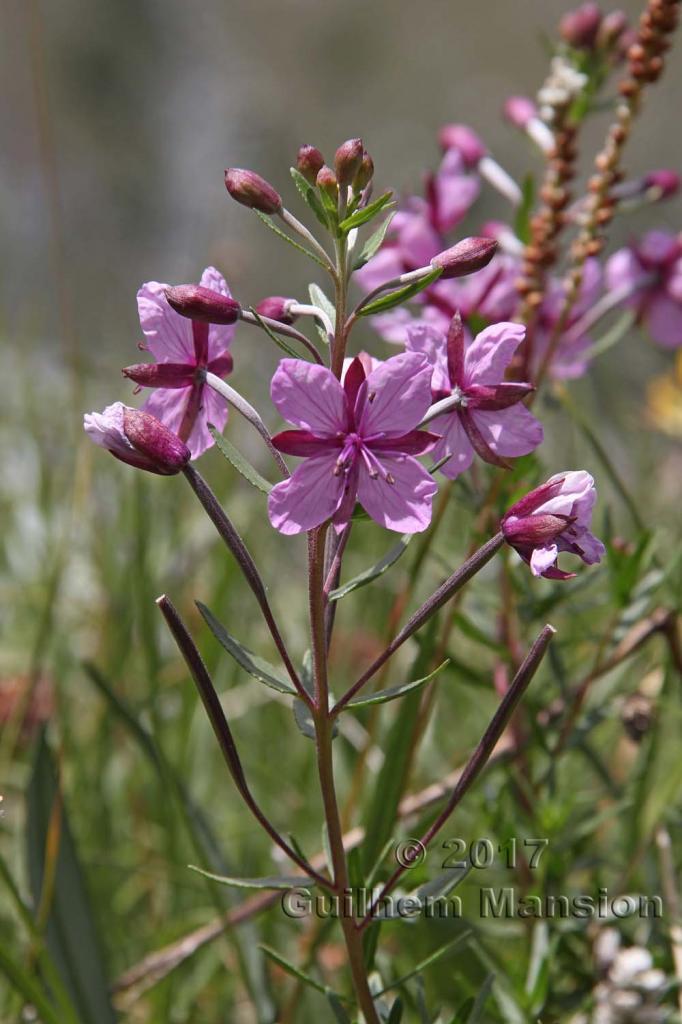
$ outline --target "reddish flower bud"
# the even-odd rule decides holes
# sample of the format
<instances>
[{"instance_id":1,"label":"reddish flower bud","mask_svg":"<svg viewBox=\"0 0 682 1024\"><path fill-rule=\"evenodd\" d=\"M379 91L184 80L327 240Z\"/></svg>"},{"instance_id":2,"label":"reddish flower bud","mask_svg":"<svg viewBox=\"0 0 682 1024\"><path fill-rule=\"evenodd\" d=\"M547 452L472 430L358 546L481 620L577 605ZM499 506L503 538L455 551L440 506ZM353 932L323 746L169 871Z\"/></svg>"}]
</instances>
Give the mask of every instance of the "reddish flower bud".
<instances>
[{"instance_id":1,"label":"reddish flower bud","mask_svg":"<svg viewBox=\"0 0 682 1024\"><path fill-rule=\"evenodd\" d=\"M597 38L597 45L604 48L610 48L620 41L621 37L628 27L628 19L626 14L621 10L614 10L605 15L600 26Z\"/></svg>"},{"instance_id":2,"label":"reddish flower bud","mask_svg":"<svg viewBox=\"0 0 682 1024\"><path fill-rule=\"evenodd\" d=\"M680 186L680 176L672 170L668 169L662 169L647 173L644 179L646 189L655 188L660 190L662 198L667 198L677 193Z\"/></svg>"},{"instance_id":3,"label":"reddish flower bud","mask_svg":"<svg viewBox=\"0 0 682 1024\"><path fill-rule=\"evenodd\" d=\"M166 297L173 310L182 316L202 322L227 325L235 323L239 319L241 312L240 304L233 299L213 290L198 285L190 284L171 287L166 290Z\"/></svg>"},{"instance_id":4,"label":"reddish flower bud","mask_svg":"<svg viewBox=\"0 0 682 1024\"><path fill-rule=\"evenodd\" d=\"M317 186L328 195L336 202L338 194L338 184L336 176L333 170L325 164L318 173L316 181Z\"/></svg>"},{"instance_id":5,"label":"reddish flower bud","mask_svg":"<svg viewBox=\"0 0 682 1024\"><path fill-rule=\"evenodd\" d=\"M149 413L127 407L118 401L105 409L102 414L94 413L84 416L84 427L93 442L108 450L121 461L140 469L160 475L175 475L187 465L191 456L189 448L171 431L157 419Z\"/></svg>"},{"instance_id":6,"label":"reddish flower bud","mask_svg":"<svg viewBox=\"0 0 682 1024\"><path fill-rule=\"evenodd\" d=\"M374 164L370 155L364 150L362 161L353 181L352 186L355 192L361 192L368 186L372 179L374 174Z\"/></svg>"},{"instance_id":7,"label":"reddish flower bud","mask_svg":"<svg viewBox=\"0 0 682 1024\"><path fill-rule=\"evenodd\" d=\"M304 145L299 148L297 158L297 169L306 179L311 185L315 185L318 172L324 165L324 158L320 150L311 145Z\"/></svg>"},{"instance_id":8,"label":"reddish flower bud","mask_svg":"<svg viewBox=\"0 0 682 1024\"><path fill-rule=\"evenodd\" d=\"M488 151L479 136L467 125L453 123L443 126L439 133L439 142L443 150L454 148L459 151L465 164L471 168L475 167Z\"/></svg>"},{"instance_id":9,"label":"reddish flower bud","mask_svg":"<svg viewBox=\"0 0 682 1024\"><path fill-rule=\"evenodd\" d=\"M243 205L269 215L277 213L282 209L282 200L278 192L264 179L256 173L250 170L234 168L230 168L225 171L225 185L232 198Z\"/></svg>"},{"instance_id":10,"label":"reddish flower bud","mask_svg":"<svg viewBox=\"0 0 682 1024\"><path fill-rule=\"evenodd\" d=\"M602 20L602 15L597 3L587 2L564 15L559 23L559 32L563 39L570 45L579 49L592 49L595 44Z\"/></svg>"},{"instance_id":11,"label":"reddish flower bud","mask_svg":"<svg viewBox=\"0 0 682 1024\"><path fill-rule=\"evenodd\" d=\"M524 96L512 96L507 99L504 104L503 111L504 116L510 123L519 128L524 129L530 120L537 116L537 107L533 100Z\"/></svg>"},{"instance_id":12,"label":"reddish flower bud","mask_svg":"<svg viewBox=\"0 0 682 1024\"><path fill-rule=\"evenodd\" d=\"M260 315L282 323L290 325L294 323L298 315L291 312L291 307L297 303L295 299L279 296L271 296L260 301L256 307L256 311Z\"/></svg>"},{"instance_id":13,"label":"reddish flower bud","mask_svg":"<svg viewBox=\"0 0 682 1024\"><path fill-rule=\"evenodd\" d=\"M192 385L195 379L195 368L185 363L178 363L166 362L164 363L143 363L133 365L123 368L122 373L141 387L147 387L169 389L176 389L185 388Z\"/></svg>"},{"instance_id":14,"label":"reddish flower bud","mask_svg":"<svg viewBox=\"0 0 682 1024\"><path fill-rule=\"evenodd\" d=\"M496 252L498 245L494 239L479 237L470 237L462 240L450 248L436 255L431 261L431 266L442 270L441 279L447 279L460 277L479 271L490 262Z\"/></svg>"},{"instance_id":15,"label":"reddish flower bud","mask_svg":"<svg viewBox=\"0 0 682 1024\"><path fill-rule=\"evenodd\" d=\"M351 184L361 166L364 150L361 138L346 140L336 151L334 162L337 180L340 186L346 186Z\"/></svg>"}]
</instances>

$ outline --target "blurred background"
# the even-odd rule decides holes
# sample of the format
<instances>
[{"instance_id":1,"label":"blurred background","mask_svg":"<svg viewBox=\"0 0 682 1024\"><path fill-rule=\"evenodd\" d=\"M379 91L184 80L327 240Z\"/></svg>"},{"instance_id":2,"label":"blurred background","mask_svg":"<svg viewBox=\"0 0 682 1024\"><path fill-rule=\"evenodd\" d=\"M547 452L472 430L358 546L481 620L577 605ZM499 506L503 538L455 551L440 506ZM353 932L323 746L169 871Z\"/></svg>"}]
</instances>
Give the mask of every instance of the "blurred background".
<instances>
[{"instance_id":1,"label":"blurred background","mask_svg":"<svg viewBox=\"0 0 682 1024\"><path fill-rule=\"evenodd\" d=\"M142 281L193 282L211 262L223 272L236 298L249 305L270 294L305 296L311 270L224 192L223 169L230 165L253 168L270 180L294 209L297 199L288 172L300 143L315 143L330 159L339 141L359 134L375 160L377 185L418 191L423 172L437 163L436 130L447 121L470 123L514 176L542 169L535 151L499 116L504 98L515 93L534 95L547 72L548 41L569 4L545 0L421 0L345 0L202 0L92 0L5 0L2 9L0 205L2 352L0 437L5 468L0 476L2 643L0 658L0 850L22 890L27 884L25 791L36 770L36 727L49 721L110 980L158 946L205 922L215 909L200 879L189 877L184 864L196 859L162 769L148 764L110 703L113 693L126 702L209 817L241 873L267 873L268 844L239 812L177 658L157 623L153 597L167 588L200 631L192 599L208 600L252 647L261 636L241 588L179 481L142 480L82 440L82 413L131 396L119 368L136 360L140 332L134 295ZM646 380L671 370L673 359L638 335L605 356L574 392L665 551L679 535L682 463L678 437L655 430L646 414ZM204 630L201 643L231 704L258 792L275 795L313 850L318 842L308 794L309 751L283 730L285 712L226 666ZM253 1012L231 946L213 947L143 999L126 1004L125 1021L268 1021L267 1007ZM293 645L304 650L303 592L297 543L285 547L251 512L251 496L213 452L204 467L275 581L273 603L288 614ZM674 52L663 80L650 90L624 165L629 175L682 164L680 61ZM233 348L241 387L255 401L263 401L277 354L253 331L241 331ZM580 433L550 406L544 411L549 437L541 458L550 471L568 462L599 470ZM677 198L618 221L613 245L651 226L679 228L682 201ZM372 651L391 601L388 586L363 621L346 622L350 658ZM490 704L465 692L454 723L446 716L439 729L478 728ZM505 212L503 201L486 189L461 233ZM628 519L607 480L602 489L614 527L629 533ZM437 747L419 770L423 785L453 764ZM573 610L573 626L589 635L597 599ZM596 117L584 134L584 151L592 154L608 121ZM1 938L21 949L8 904L0 916ZM253 439L236 423L237 441L258 461ZM451 537L463 549L467 534L455 515ZM18 1010L9 991L0 1004L10 1022ZM491 609L483 589L475 606L484 618ZM620 5L635 20L641 5L629 0ZM595 803L592 781L585 781L584 804ZM338 950L330 945L327 964L333 973ZM357 344L378 345L368 329Z\"/></svg>"}]
</instances>

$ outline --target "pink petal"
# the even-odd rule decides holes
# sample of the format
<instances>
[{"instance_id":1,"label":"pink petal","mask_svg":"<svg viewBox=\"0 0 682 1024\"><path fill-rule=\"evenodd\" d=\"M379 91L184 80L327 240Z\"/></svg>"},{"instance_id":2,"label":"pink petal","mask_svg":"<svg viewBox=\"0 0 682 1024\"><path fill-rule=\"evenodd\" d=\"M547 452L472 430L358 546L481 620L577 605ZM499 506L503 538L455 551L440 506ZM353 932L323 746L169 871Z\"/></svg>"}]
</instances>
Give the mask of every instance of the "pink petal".
<instances>
[{"instance_id":1,"label":"pink petal","mask_svg":"<svg viewBox=\"0 0 682 1024\"><path fill-rule=\"evenodd\" d=\"M280 452L298 457L311 457L327 453L333 448L339 451L343 445L343 439L319 438L309 431L297 430L287 430L276 434L272 439L274 445Z\"/></svg>"},{"instance_id":2,"label":"pink petal","mask_svg":"<svg viewBox=\"0 0 682 1024\"><path fill-rule=\"evenodd\" d=\"M574 515L579 515L584 519L588 516L596 500L596 493L593 477L585 470L571 471L555 474L547 481L545 486L550 486L557 481L561 484L559 492L538 506L533 510L535 514Z\"/></svg>"},{"instance_id":3,"label":"pink petal","mask_svg":"<svg viewBox=\"0 0 682 1024\"><path fill-rule=\"evenodd\" d=\"M373 519L384 527L404 533L421 532L427 528L431 519L431 505L437 486L432 476L411 456L382 456L380 458L381 465L391 476L394 482L390 483L381 475L374 479L370 477L366 467L362 466L359 479L358 500Z\"/></svg>"},{"instance_id":4,"label":"pink petal","mask_svg":"<svg viewBox=\"0 0 682 1024\"><path fill-rule=\"evenodd\" d=\"M433 391L451 391L451 385L448 371L446 337L444 333L435 327L423 322L413 322L407 329L406 350L424 355L428 359L433 371L431 385Z\"/></svg>"},{"instance_id":5,"label":"pink petal","mask_svg":"<svg viewBox=\"0 0 682 1024\"><path fill-rule=\"evenodd\" d=\"M158 361L166 361L195 364L195 355L191 320L181 316L171 309L165 296L166 284L152 281L143 285L137 293L138 312L147 347Z\"/></svg>"},{"instance_id":6,"label":"pink petal","mask_svg":"<svg viewBox=\"0 0 682 1024\"><path fill-rule=\"evenodd\" d=\"M543 441L543 427L522 403L506 409L495 411L472 410L471 415L488 445L498 455L516 457L527 454L535 449Z\"/></svg>"},{"instance_id":7,"label":"pink petal","mask_svg":"<svg viewBox=\"0 0 682 1024\"><path fill-rule=\"evenodd\" d=\"M271 382L271 396L274 404L284 419L317 435L333 435L347 428L347 405L343 387L328 368L296 359L282 359Z\"/></svg>"},{"instance_id":8,"label":"pink petal","mask_svg":"<svg viewBox=\"0 0 682 1024\"><path fill-rule=\"evenodd\" d=\"M627 247L616 252L607 260L605 268L605 281L607 289L611 291L626 287L631 287L636 285L646 273L637 257L631 248ZM627 301L627 305L636 305L641 296L636 294Z\"/></svg>"},{"instance_id":9,"label":"pink petal","mask_svg":"<svg viewBox=\"0 0 682 1024\"><path fill-rule=\"evenodd\" d=\"M354 278L361 288L368 292L373 290L388 281L400 276L405 270L404 262L401 251L396 244L392 242L387 245L385 244L379 251L366 265L356 272Z\"/></svg>"},{"instance_id":10,"label":"pink petal","mask_svg":"<svg viewBox=\"0 0 682 1024\"><path fill-rule=\"evenodd\" d=\"M453 480L469 468L473 460L474 454L473 448L461 423L459 416L456 414L444 415L433 420L430 426L436 433L440 433L442 437L432 451L432 458L436 464L447 454L451 454L451 458L441 466L440 472L448 478Z\"/></svg>"},{"instance_id":11,"label":"pink petal","mask_svg":"<svg viewBox=\"0 0 682 1024\"><path fill-rule=\"evenodd\" d=\"M556 543L542 547L535 548L532 553L530 560L530 566L532 574L537 577L540 576L553 565L557 558L558 554L558 549Z\"/></svg>"},{"instance_id":12,"label":"pink petal","mask_svg":"<svg viewBox=\"0 0 682 1024\"><path fill-rule=\"evenodd\" d=\"M236 324L228 325L222 325L210 324L209 328L208 341L208 357L210 361L224 354L233 340L236 329ZM222 274L213 266L205 268L200 281L201 286L217 292L227 297L232 297L230 290Z\"/></svg>"},{"instance_id":13,"label":"pink petal","mask_svg":"<svg viewBox=\"0 0 682 1024\"><path fill-rule=\"evenodd\" d=\"M99 446L115 453L124 454L134 451L133 447L124 434L123 426L125 407L121 402L116 402L104 409L102 413L93 412L84 416L84 429L92 441Z\"/></svg>"},{"instance_id":14,"label":"pink petal","mask_svg":"<svg viewBox=\"0 0 682 1024\"><path fill-rule=\"evenodd\" d=\"M382 339L390 343L399 344L406 344L407 331L412 324L416 322L414 317L410 311L404 307L401 307L372 317L371 326Z\"/></svg>"},{"instance_id":15,"label":"pink petal","mask_svg":"<svg viewBox=\"0 0 682 1024\"><path fill-rule=\"evenodd\" d=\"M358 424L358 431L365 437L380 433L401 435L417 426L431 405L431 368L423 355L407 352L390 358L370 373L358 399L362 404L363 392L366 396Z\"/></svg>"},{"instance_id":16,"label":"pink petal","mask_svg":"<svg viewBox=\"0 0 682 1024\"><path fill-rule=\"evenodd\" d=\"M315 528L330 518L340 505L343 496L344 480L343 474L334 475L337 457L335 453L328 456L320 456L308 459L298 467L290 478L276 485L268 496L268 512L271 524L283 534L293 535Z\"/></svg>"},{"instance_id":17,"label":"pink petal","mask_svg":"<svg viewBox=\"0 0 682 1024\"><path fill-rule=\"evenodd\" d=\"M451 171L445 166L449 156L456 151L451 150L444 159L443 164L435 179L434 186L437 222L439 230L444 233L453 229L464 217L478 196L480 189L480 183L476 177Z\"/></svg>"},{"instance_id":18,"label":"pink petal","mask_svg":"<svg viewBox=\"0 0 682 1024\"><path fill-rule=\"evenodd\" d=\"M490 326L478 334L465 353L465 365L464 374L466 383L496 384L502 381L506 370L516 350L525 337L525 326L509 322L502 322Z\"/></svg>"},{"instance_id":19,"label":"pink petal","mask_svg":"<svg viewBox=\"0 0 682 1024\"><path fill-rule=\"evenodd\" d=\"M652 339L661 346L672 349L682 346L682 305L662 293L658 293L651 301L645 314L645 322Z\"/></svg>"},{"instance_id":20,"label":"pink petal","mask_svg":"<svg viewBox=\"0 0 682 1024\"><path fill-rule=\"evenodd\" d=\"M430 224L424 215L416 214L406 218L399 235L400 252L406 265L411 269L428 265L431 259L444 248L442 240L439 235Z\"/></svg>"}]
</instances>

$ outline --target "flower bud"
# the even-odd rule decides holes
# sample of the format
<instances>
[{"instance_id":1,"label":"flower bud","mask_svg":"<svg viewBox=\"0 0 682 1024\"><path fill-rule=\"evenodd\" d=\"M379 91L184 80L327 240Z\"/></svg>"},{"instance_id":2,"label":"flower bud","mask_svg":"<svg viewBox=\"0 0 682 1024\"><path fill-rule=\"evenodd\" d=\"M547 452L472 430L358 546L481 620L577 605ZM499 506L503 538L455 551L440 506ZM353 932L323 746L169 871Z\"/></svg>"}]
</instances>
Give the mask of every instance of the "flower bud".
<instances>
[{"instance_id":1,"label":"flower bud","mask_svg":"<svg viewBox=\"0 0 682 1024\"><path fill-rule=\"evenodd\" d=\"M569 45L579 49L593 49L602 20L601 11L596 3L587 2L567 13L560 20L559 29L560 35Z\"/></svg>"},{"instance_id":2,"label":"flower bud","mask_svg":"<svg viewBox=\"0 0 682 1024\"><path fill-rule=\"evenodd\" d=\"M458 150L466 166L473 169L486 154L487 149L478 135L467 125L453 123L443 126L439 133L439 143L444 151L454 148Z\"/></svg>"},{"instance_id":3,"label":"flower bud","mask_svg":"<svg viewBox=\"0 0 682 1024\"><path fill-rule=\"evenodd\" d=\"M324 158L320 150L311 145L303 145L298 149L297 161L296 165L298 170L306 179L311 185L315 185L318 172L324 165Z\"/></svg>"},{"instance_id":4,"label":"flower bud","mask_svg":"<svg viewBox=\"0 0 682 1024\"><path fill-rule=\"evenodd\" d=\"M662 169L647 173L644 178L646 190L653 188L660 190L661 198L667 198L677 193L680 186L680 177L675 171L668 169Z\"/></svg>"},{"instance_id":5,"label":"flower bud","mask_svg":"<svg viewBox=\"0 0 682 1024\"><path fill-rule=\"evenodd\" d=\"M614 10L605 15L600 26L597 37L597 45L603 48L611 48L618 42L628 26L628 19L626 14L621 10Z\"/></svg>"},{"instance_id":6,"label":"flower bud","mask_svg":"<svg viewBox=\"0 0 682 1024\"><path fill-rule=\"evenodd\" d=\"M138 468L161 475L176 475L189 463L191 455L189 448L178 437L156 418L149 413L127 407L118 401L105 409L102 414L92 413L84 416L84 427L93 442L106 449L121 461Z\"/></svg>"},{"instance_id":7,"label":"flower bud","mask_svg":"<svg viewBox=\"0 0 682 1024\"><path fill-rule=\"evenodd\" d=\"M430 264L432 268L442 270L441 279L447 279L461 277L475 272L485 267L492 259L498 247L498 243L494 239L479 237L470 237L462 240L455 245L433 257Z\"/></svg>"},{"instance_id":8,"label":"flower bud","mask_svg":"<svg viewBox=\"0 0 682 1024\"><path fill-rule=\"evenodd\" d=\"M362 161L353 181L352 185L354 192L361 192L367 187L373 178L374 172L374 164L372 159L368 152L364 150Z\"/></svg>"},{"instance_id":9,"label":"flower bud","mask_svg":"<svg viewBox=\"0 0 682 1024\"><path fill-rule=\"evenodd\" d=\"M282 209L282 200L278 192L264 179L256 173L250 170L234 168L230 168L225 171L225 183L227 190L233 199L249 208L254 209L269 215L277 213Z\"/></svg>"},{"instance_id":10,"label":"flower bud","mask_svg":"<svg viewBox=\"0 0 682 1024\"><path fill-rule=\"evenodd\" d=\"M256 312L260 315L285 324L290 325L294 323L298 316L290 311L296 303L295 299L279 296L271 296L260 301L256 307Z\"/></svg>"},{"instance_id":11,"label":"flower bud","mask_svg":"<svg viewBox=\"0 0 682 1024\"><path fill-rule=\"evenodd\" d=\"M504 102L503 112L504 116L510 123L519 128L524 129L531 120L538 116L536 104L530 98L523 96L511 96Z\"/></svg>"},{"instance_id":12,"label":"flower bud","mask_svg":"<svg viewBox=\"0 0 682 1024\"><path fill-rule=\"evenodd\" d=\"M338 195L338 184L336 176L333 170L328 165L323 165L317 175L316 182L317 186L331 198L336 202Z\"/></svg>"},{"instance_id":13,"label":"flower bud","mask_svg":"<svg viewBox=\"0 0 682 1024\"><path fill-rule=\"evenodd\" d=\"M239 319L241 312L240 304L233 299L213 290L198 285L188 284L168 288L165 293L168 301L173 310L184 317L202 322L226 325L233 324Z\"/></svg>"},{"instance_id":14,"label":"flower bud","mask_svg":"<svg viewBox=\"0 0 682 1024\"><path fill-rule=\"evenodd\" d=\"M356 138L345 141L337 150L335 154L334 165L338 182L341 187L350 185L361 167L364 151L362 139Z\"/></svg>"}]
</instances>

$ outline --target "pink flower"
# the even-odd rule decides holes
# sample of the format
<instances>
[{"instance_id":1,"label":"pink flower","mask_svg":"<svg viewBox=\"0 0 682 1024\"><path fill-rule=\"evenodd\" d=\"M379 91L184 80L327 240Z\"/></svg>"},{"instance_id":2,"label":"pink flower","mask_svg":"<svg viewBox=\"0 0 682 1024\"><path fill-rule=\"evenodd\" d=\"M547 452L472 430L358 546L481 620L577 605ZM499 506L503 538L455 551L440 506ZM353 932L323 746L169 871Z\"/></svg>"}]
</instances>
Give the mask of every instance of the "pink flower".
<instances>
[{"instance_id":1,"label":"pink flower","mask_svg":"<svg viewBox=\"0 0 682 1024\"><path fill-rule=\"evenodd\" d=\"M654 341L666 348L676 348L682 345L682 238L666 231L655 230L645 234L640 242L617 252L608 260L606 267L606 278L609 289L632 287L634 294L625 301L637 312L638 318L645 323Z\"/></svg>"},{"instance_id":2,"label":"pink flower","mask_svg":"<svg viewBox=\"0 0 682 1024\"><path fill-rule=\"evenodd\" d=\"M555 349L549 369L550 375L557 380L578 378L586 372L588 365L586 354L593 344L592 338L584 332L576 334L574 329L583 316L596 302L601 291L602 273L600 265L596 259L588 259L585 263L582 283L578 297L563 323L561 335ZM561 283L555 279L550 279L545 298L539 309L533 335L533 370L538 370L563 311L565 294Z\"/></svg>"},{"instance_id":3,"label":"pink flower","mask_svg":"<svg viewBox=\"0 0 682 1024\"><path fill-rule=\"evenodd\" d=\"M431 260L445 248L443 235L452 230L464 217L477 197L480 189L478 178L466 172L463 160L458 151L452 150L445 155L437 172L427 176L425 184L425 198L415 196L409 197L403 209L396 214L389 229L389 237L375 257L357 272L356 279L368 291L399 275L429 264Z\"/></svg>"},{"instance_id":4,"label":"pink flower","mask_svg":"<svg viewBox=\"0 0 682 1024\"><path fill-rule=\"evenodd\" d=\"M597 496L592 476L585 471L567 471L553 476L544 484L530 492L507 511L501 522L501 528L506 540L530 566L532 575L561 580L572 578L575 574L562 571L554 565L560 552L569 552L578 556L587 564L597 564L605 554L605 546L590 532L592 513Z\"/></svg>"},{"instance_id":5,"label":"pink flower","mask_svg":"<svg viewBox=\"0 0 682 1024\"><path fill-rule=\"evenodd\" d=\"M144 411L132 409L119 402L109 406L101 413L86 414L84 418L84 429L94 443L108 450L118 459L137 468L161 475L173 475L178 473L190 460L190 451L183 442L154 417Z\"/></svg>"},{"instance_id":6,"label":"pink flower","mask_svg":"<svg viewBox=\"0 0 682 1024\"><path fill-rule=\"evenodd\" d=\"M272 441L281 452L306 458L290 478L276 485L270 493L268 507L271 524L283 534L295 534L315 528L331 518L338 528L348 522L357 499L374 520L389 529L409 533L423 531L430 523L432 499L437 487L432 477L414 457L428 451L438 438L428 432L415 429L429 407L431 370L424 356L405 352L388 360L367 374L362 359L356 358L349 367L341 384L328 368L294 359L282 359L270 385L273 402L285 419L302 429L281 432Z\"/></svg>"},{"instance_id":7,"label":"pink flower","mask_svg":"<svg viewBox=\"0 0 682 1024\"><path fill-rule=\"evenodd\" d=\"M454 479L471 465L475 453L490 464L507 466L502 457L525 455L535 449L543 439L542 426L521 402L533 389L529 383L504 383L504 372L525 335L525 328L518 324L502 322L483 330L466 349L461 319L455 316L446 335L430 326L413 326L408 331L408 350L425 354L433 368L432 389L436 400L453 399L452 407L432 421L434 429L442 435L434 449L434 457L437 462L449 454L450 458L440 469L447 477Z\"/></svg>"},{"instance_id":8,"label":"pink flower","mask_svg":"<svg viewBox=\"0 0 682 1024\"><path fill-rule=\"evenodd\" d=\"M137 295L139 316L146 343L143 347L150 351L158 362L127 367L123 372L139 385L155 389L142 407L163 423L187 445L194 460L214 443L208 428L209 422L222 431L227 420L228 410L224 400L205 384L204 375L207 370L223 378L232 371L232 358L228 350L235 331L234 325L219 325L190 320L178 314L170 307L165 294L168 285L156 282L143 284ZM201 286L230 298L230 292L222 275L212 266L202 273Z\"/></svg>"}]
</instances>

